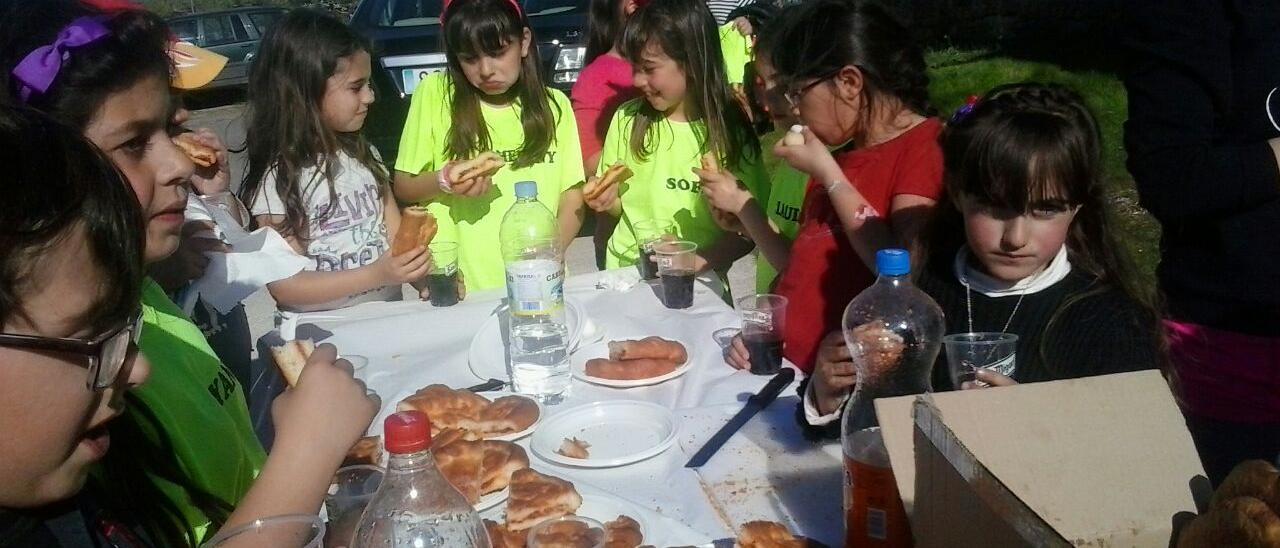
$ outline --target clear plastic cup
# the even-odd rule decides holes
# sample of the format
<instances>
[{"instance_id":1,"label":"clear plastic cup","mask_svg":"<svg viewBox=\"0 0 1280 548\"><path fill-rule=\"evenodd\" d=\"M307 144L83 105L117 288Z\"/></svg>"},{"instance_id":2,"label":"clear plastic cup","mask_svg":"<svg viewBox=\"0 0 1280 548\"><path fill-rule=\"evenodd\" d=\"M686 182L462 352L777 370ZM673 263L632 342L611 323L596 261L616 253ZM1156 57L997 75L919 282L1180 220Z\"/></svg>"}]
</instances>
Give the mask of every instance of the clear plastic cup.
<instances>
[{"instance_id":1,"label":"clear plastic cup","mask_svg":"<svg viewBox=\"0 0 1280 548\"><path fill-rule=\"evenodd\" d=\"M977 369L987 369L1005 376L1012 377L1016 368L1016 351L1018 336L1014 334L994 332L977 332L947 335L942 337L950 373L955 388L959 389L964 382L975 381Z\"/></svg>"},{"instance_id":2,"label":"clear plastic cup","mask_svg":"<svg viewBox=\"0 0 1280 548\"><path fill-rule=\"evenodd\" d=\"M654 258L653 243L666 239L674 239L676 232L675 223L669 220L653 219L638 220L632 225L634 232L638 254L638 259L637 263L642 279L648 280L657 279L658 274Z\"/></svg>"},{"instance_id":3,"label":"clear plastic cup","mask_svg":"<svg viewBox=\"0 0 1280 548\"><path fill-rule=\"evenodd\" d=\"M759 294L739 298L737 304L742 320L742 338L750 357L750 370L753 374L764 375L774 375L780 370L783 357L783 330L785 325L788 300L785 296L770 294Z\"/></svg>"},{"instance_id":4,"label":"clear plastic cup","mask_svg":"<svg viewBox=\"0 0 1280 548\"><path fill-rule=\"evenodd\" d=\"M697 244L693 242L678 240L674 241L660 241L653 244L654 251L657 256L658 272L662 280L664 305L670 309L683 309L692 307L696 270Z\"/></svg>"},{"instance_id":5,"label":"clear plastic cup","mask_svg":"<svg viewBox=\"0 0 1280 548\"><path fill-rule=\"evenodd\" d=\"M284 515L259 519L233 529L221 531L202 546L206 548L223 548L231 546L266 546L282 548L319 548L324 538L326 529L324 522L317 515Z\"/></svg>"},{"instance_id":6,"label":"clear plastic cup","mask_svg":"<svg viewBox=\"0 0 1280 548\"><path fill-rule=\"evenodd\" d=\"M350 545L352 537L361 515L381 483L385 471L381 467L370 465L354 465L339 469L335 474L325 501L325 506L329 519L328 532L324 546L333 548Z\"/></svg>"},{"instance_id":7,"label":"clear plastic cup","mask_svg":"<svg viewBox=\"0 0 1280 548\"><path fill-rule=\"evenodd\" d=\"M570 546L586 548L604 548L604 525L593 519L580 516L570 515L544 521L530 529L527 544L528 548L559 548L565 546Z\"/></svg>"}]
</instances>

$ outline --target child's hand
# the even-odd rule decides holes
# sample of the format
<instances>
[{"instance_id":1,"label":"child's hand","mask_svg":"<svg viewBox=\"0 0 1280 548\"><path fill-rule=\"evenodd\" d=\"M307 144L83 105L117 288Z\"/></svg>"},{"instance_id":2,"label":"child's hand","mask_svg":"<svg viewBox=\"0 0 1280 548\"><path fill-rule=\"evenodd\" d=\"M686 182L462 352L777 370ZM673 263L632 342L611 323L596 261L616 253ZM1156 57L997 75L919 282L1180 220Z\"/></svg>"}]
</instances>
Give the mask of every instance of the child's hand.
<instances>
[{"instance_id":1,"label":"child's hand","mask_svg":"<svg viewBox=\"0 0 1280 548\"><path fill-rule=\"evenodd\" d=\"M412 283L424 279L429 272L430 266L430 254L426 247L419 245L411 250L397 256L389 252L385 253L373 263L385 285Z\"/></svg>"},{"instance_id":2,"label":"child's hand","mask_svg":"<svg viewBox=\"0 0 1280 548\"><path fill-rule=\"evenodd\" d=\"M620 192L621 184L614 184L602 191L598 196L593 199L586 199L586 203L592 210L603 213L612 212L619 203L620 199ZM597 176L592 176L588 182L596 182L600 178Z\"/></svg>"},{"instance_id":3,"label":"child's hand","mask_svg":"<svg viewBox=\"0 0 1280 548\"><path fill-rule=\"evenodd\" d=\"M216 151L217 162L208 167L195 166L195 171L190 180L194 189L201 195L208 196L228 191L230 186L230 174L227 147L213 131L205 128L192 130L192 136L195 141Z\"/></svg>"},{"instance_id":4,"label":"child's hand","mask_svg":"<svg viewBox=\"0 0 1280 548\"><path fill-rule=\"evenodd\" d=\"M452 187L455 195L460 196L473 198L483 196L489 193L493 186L492 176L479 176L463 181L454 183Z\"/></svg>"},{"instance_id":5,"label":"child's hand","mask_svg":"<svg viewBox=\"0 0 1280 548\"><path fill-rule=\"evenodd\" d=\"M277 397L272 406L272 416L276 433L275 450L296 451L303 454L312 454L338 463L357 440L365 432L381 405L379 396L368 393L364 382L354 378L351 364L344 360L336 360L337 350L332 344L320 344L308 359L296 386Z\"/></svg>"},{"instance_id":6,"label":"child's hand","mask_svg":"<svg viewBox=\"0 0 1280 548\"><path fill-rule=\"evenodd\" d=\"M202 277L210 261L205 253L226 253L231 249L220 240L206 233L212 232L216 226L210 221L189 221L183 225L178 248L173 254L159 262L152 265L149 270L157 283L167 291L171 292L196 279Z\"/></svg>"},{"instance_id":7,"label":"child's hand","mask_svg":"<svg viewBox=\"0 0 1280 548\"><path fill-rule=\"evenodd\" d=\"M746 370L750 369L750 357L749 352L745 346L741 333L734 336L729 346L725 349L724 356L725 362L732 367L739 369Z\"/></svg>"},{"instance_id":8,"label":"child's hand","mask_svg":"<svg viewBox=\"0 0 1280 548\"><path fill-rule=\"evenodd\" d=\"M731 172L725 171L716 172L704 170L700 168L694 168L693 172L701 181L701 192L711 206L735 215L740 212L751 198L751 194L740 184L738 179Z\"/></svg>"},{"instance_id":9,"label":"child's hand","mask_svg":"<svg viewBox=\"0 0 1280 548\"><path fill-rule=\"evenodd\" d=\"M1008 386L1018 385L1016 381L1009 377L988 369L978 368L975 373L976 381L965 381L960 388L967 390L972 389L980 389L989 387Z\"/></svg>"},{"instance_id":10,"label":"child's hand","mask_svg":"<svg viewBox=\"0 0 1280 548\"><path fill-rule=\"evenodd\" d=\"M856 372L845 340L841 331L829 333L820 344L813 374L815 405L820 413L824 415L837 411L845 399L847 393L856 385Z\"/></svg>"},{"instance_id":11,"label":"child's hand","mask_svg":"<svg viewBox=\"0 0 1280 548\"><path fill-rule=\"evenodd\" d=\"M794 168L805 173L818 180L819 184L825 184L836 178L843 177L840 168L825 145L806 126L803 131L804 145L786 145L785 140L779 140L773 150L775 155L781 158Z\"/></svg>"},{"instance_id":12,"label":"child's hand","mask_svg":"<svg viewBox=\"0 0 1280 548\"><path fill-rule=\"evenodd\" d=\"M745 16L741 16L731 22L737 31L744 37L750 37L753 32L753 28L749 19Z\"/></svg>"}]
</instances>

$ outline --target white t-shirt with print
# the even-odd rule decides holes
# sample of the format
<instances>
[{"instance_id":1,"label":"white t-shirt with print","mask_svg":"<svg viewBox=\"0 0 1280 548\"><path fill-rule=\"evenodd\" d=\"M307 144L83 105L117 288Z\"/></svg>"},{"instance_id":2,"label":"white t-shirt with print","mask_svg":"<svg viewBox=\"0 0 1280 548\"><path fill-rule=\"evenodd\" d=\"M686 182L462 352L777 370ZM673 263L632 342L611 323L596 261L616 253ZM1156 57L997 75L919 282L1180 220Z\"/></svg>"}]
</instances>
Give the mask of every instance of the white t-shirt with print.
<instances>
[{"instance_id":1,"label":"white t-shirt with print","mask_svg":"<svg viewBox=\"0 0 1280 548\"><path fill-rule=\"evenodd\" d=\"M306 256L313 261L304 270L326 272L350 270L371 264L390 249L389 238L384 220L384 204L379 197L377 180L369 170L348 154L339 153L332 185L337 202L329 209L331 197L327 180L318 168L311 167L301 170L302 193L308 218L307 229L311 239L307 242ZM303 312L338 309L365 302L401 300L401 285L395 284L355 294L323 304L286 309L293 312ZM264 177L264 183L249 208L253 215L285 215L285 209L277 191L275 171L271 170Z\"/></svg>"}]
</instances>

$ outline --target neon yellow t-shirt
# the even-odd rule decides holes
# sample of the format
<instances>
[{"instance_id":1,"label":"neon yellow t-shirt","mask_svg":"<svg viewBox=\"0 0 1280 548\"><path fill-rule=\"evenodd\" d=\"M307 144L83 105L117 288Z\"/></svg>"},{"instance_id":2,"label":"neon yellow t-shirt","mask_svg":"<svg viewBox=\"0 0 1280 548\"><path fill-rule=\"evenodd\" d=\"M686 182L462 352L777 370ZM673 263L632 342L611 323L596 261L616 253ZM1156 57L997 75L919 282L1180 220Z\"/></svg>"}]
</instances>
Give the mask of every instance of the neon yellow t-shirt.
<instances>
[{"instance_id":1,"label":"neon yellow t-shirt","mask_svg":"<svg viewBox=\"0 0 1280 548\"><path fill-rule=\"evenodd\" d=\"M493 177L494 187L487 196L472 198L445 195L426 205L439 222L440 229L435 241L453 241L459 244L459 265L470 291L505 287L505 270L499 242L499 230L502 218L515 201L514 186L519 181L536 181L538 188L538 198L553 214L557 213L561 194L584 181L581 150L574 116L570 102L559 90L550 89L552 113L556 116L555 137L543 162L518 169L511 168L524 141L519 102L508 107L492 108L482 103L481 110L490 135L493 150L509 163ZM412 174L438 170L451 160L445 152L451 122L452 84L447 73L436 73L426 77L415 90L402 135L395 170Z\"/></svg>"},{"instance_id":2,"label":"neon yellow t-shirt","mask_svg":"<svg viewBox=\"0 0 1280 548\"><path fill-rule=\"evenodd\" d=\"M769 220L789 242L794 241L799 229L800 213L804 201L808 180L808 176L792 167L772 152L774 145L787 133L784 129L772 131L761 138L764 171L769 175L769 183L763 191L765 197L762 202L766 216ZM756 289L758 293L769 293L778 273L761 253L756 257L757 271Z\"/></svg>"},{"instance_id":3,"label":"neon yellow t-shirt","mask_svg":"<svg viewBox=\"0 0 1280 548\"><path fill-rule=\"evenodd\" d=\"M142 293L143 323L138 347L152 365L149 380L133 392L156 422L145 419L138 406L126 407L124 419L138 424L150 447L133 449L135 453L152 452L177 461L183 474L196 486L233 508L243 499L263 466L266 455L252 428L244 392L235 377L220 361L197 326L190 321L153 280L146 279ZM210 521L178 486L150 472L148 476L184 516L187 526L201 543L209 536Z\"/></svg>"},{"instance_id":4,"label":"neon yellow t-shirt","mask_svg":"<svg viewBox=\"0 0 1280 548\"><path fill-rule=\"evenodd\" d=\"M742 85L745 81L745 66L752 61L752 45L748 37L742 35L731 22L730 23L719 27L720 43L725 64L727 81L731 85Z\"/></svg>"},{"instance_id":5,"label":"neon yellow t-shirt","mask_svg":"<svg viewBox=\"0 0 1280 548\"><path fill-rule=\"evenodd\" d=\"M644 161L635 157L630 146L630 132L636 116L645 103L643 98L624 103L616 112L611 122L601 154L600 171L621 161L633 171L633 177L620 186L623 214L607 245L606 268L617 268L634 264L638 258L635 236L631 226L634 222L645 219L673 220L680 238L696 243L701 251L714 244L723 233L710 216L710 210L693 169L701 166L701 155L708 149L701 135L706 135L702 122L671 122L664 119L656 123L656 148ZM767 182L758 156L739 160L732 171L755 196ZM735 163L722 160L721 166L731 166Z\"/></svg>"}]
</instances>

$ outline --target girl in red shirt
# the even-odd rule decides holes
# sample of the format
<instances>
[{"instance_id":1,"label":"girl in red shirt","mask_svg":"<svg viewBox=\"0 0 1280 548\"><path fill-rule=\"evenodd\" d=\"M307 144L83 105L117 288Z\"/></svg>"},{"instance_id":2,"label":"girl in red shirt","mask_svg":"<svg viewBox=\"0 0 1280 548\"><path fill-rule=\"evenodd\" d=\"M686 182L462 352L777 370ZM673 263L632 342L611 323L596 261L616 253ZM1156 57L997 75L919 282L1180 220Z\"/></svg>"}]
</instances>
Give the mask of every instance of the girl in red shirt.
<instances>
[{"instance_id":1,"label":"girl in red shirt","mask_svg":"<svg viewBox=\"0 0 1280 548\"><path fill-rule=\"evenodd\" d=\"M628 17L637 9L640 3L636 0L592 0L590 7L586 63L571 91L570 98L577 124L585 175L589 177L595 174L604 140L613 114L621 104L640 94L633 84L632 66L622 55L616 42ZM608 215L596 215L596 227L594 239L598 267L604 268L604 247L618 220Z\"/></svg>"},{"instance_id":2,"label":"girl in red shirt","mask_svg":"<svg viewBox=\"0 0 1280 548\"><path fill-rule=\"evenodd\" d=\"M806 125L803 144L778 144L774 153L811 177L799 229L786 270L781 274L775 291L789 299L788 322L784 329L784 357L806 372L811 371L824 335L838 329L842 312L852 298L874 281L874 255L877 250L911 243L941 193L943 165L937 139L942 127L929 103L924 57L908 30L878 6L834 0L815 0L787 14L778 24L785 26L771 55L792 110ZM738 368L748 367L749 357L739 338L728 351L727 361ZM827 147L844 145L833 155Z\"/></svg>"}]
</instances>

